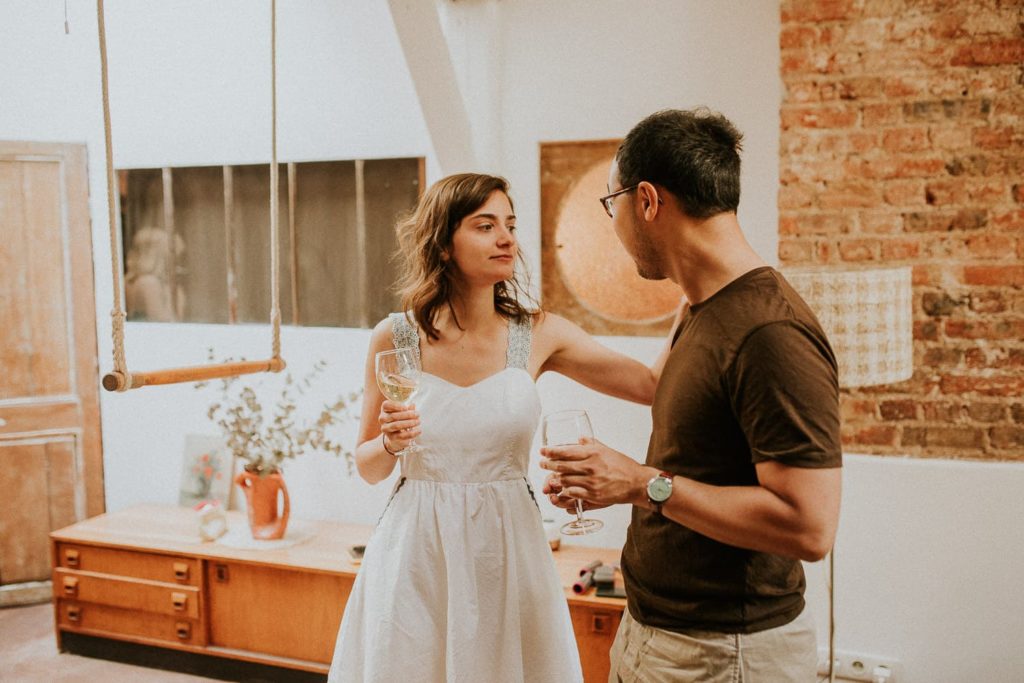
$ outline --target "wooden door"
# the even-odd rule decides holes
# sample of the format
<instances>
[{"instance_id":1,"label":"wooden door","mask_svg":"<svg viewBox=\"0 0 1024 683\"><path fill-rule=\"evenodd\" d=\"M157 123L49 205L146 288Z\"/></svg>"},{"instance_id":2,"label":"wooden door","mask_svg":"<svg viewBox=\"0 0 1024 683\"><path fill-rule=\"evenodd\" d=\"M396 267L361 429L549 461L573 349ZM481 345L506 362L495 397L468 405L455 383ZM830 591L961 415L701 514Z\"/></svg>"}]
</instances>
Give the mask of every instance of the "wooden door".
<instances>
[{"instance_id":1,"label":"wooden door","mask_svg":"<svg viewBox=\"0 0 1024 683\"><path fill-rule=\"evenodd\" d=\"M85 146L41 143L0 142L0 502L0 602L20 602L12 585L45 580L50 572L48 532L104 511L93 271Z\"/></svg>"}]
</instances>

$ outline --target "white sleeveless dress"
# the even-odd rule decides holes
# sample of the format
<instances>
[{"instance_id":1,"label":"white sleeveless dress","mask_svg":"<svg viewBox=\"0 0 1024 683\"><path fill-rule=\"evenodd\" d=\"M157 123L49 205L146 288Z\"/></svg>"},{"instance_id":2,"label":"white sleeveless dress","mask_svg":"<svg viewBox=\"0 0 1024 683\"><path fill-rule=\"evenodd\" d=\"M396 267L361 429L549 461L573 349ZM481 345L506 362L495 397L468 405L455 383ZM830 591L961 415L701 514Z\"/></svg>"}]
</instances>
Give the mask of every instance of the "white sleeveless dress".
<instances>
[{"instance_id":1,"label":"white sleeveless dress","mask_svg":"<svg viewBox=\"0 0 1024 683\"><path fill-rule=\"evenodd\" d=\"M557 683L582 681L579 657L566 602L527 475L530 447L542 411L535 384L527 369L531 331L529 319L523 323L510 322L506 369L465 388L424 372L414 401L421 416L422 433L416 440L424 450L402 458L400 478L371 539L346 606L328 682L437 683ZM391 314L395 347L418 348L418 333L402 314Z\"/></svg>"}]
</instances>

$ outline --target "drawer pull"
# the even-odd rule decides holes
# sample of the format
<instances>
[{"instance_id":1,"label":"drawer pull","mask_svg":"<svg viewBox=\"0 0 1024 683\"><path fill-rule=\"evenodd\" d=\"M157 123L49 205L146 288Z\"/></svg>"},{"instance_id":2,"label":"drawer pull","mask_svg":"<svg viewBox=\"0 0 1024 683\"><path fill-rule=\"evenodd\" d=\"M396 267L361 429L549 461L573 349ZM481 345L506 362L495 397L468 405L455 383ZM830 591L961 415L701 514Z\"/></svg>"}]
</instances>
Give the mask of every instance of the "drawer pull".
<instances>
[{"instance_id":1,"label":"drawer pull","mask_svg":"<svg viewBox=\"0 0 1024 683\"><path fill-rule=\"evenodd\" d=\"M189 578L189 567L187 563L183 562L174 562L173 565L174 576L177 581L187 581Z\"/></svg>"},{"instance_id":2,"label":"drawer pull","mask_svg":"<svg viewBox=\"0 0 1024 683\"><path fill-rule=\"evenodd\" d=\"M78 577L69 577L65 576L63 579L63 591L65 596L73 597L77 595L78 583Z\"/></svg>"},{"instance_id":3,"label":"drawer pull","mask_svg":"<svg viewBox=\"0 0 1024 683\"><path fill-rule=\"evenodd\" d=\"M229 575L228 566L225 564L215 564L215 576L217 581L223 583L227 583L229 579Z\"/></svg>"},{"instance_id":4,"label":"drawer pull","mask_svg":"<svg viewBox=\"0 0 1024 683\"><path fill-rule=\"evenodd\" d=\"M66 613L67 617L70 622L79 623L81 616L81 611L79 605L68 605Z\"/></svg>"},{"instance_id":5,"label":"drawer pull","mask_svg":"<svg viewBox=\"0 0 1024 683\"><path fill-rule=\"evenodd\" d=\"M602 634L610 633L611 628L612 618L610 614L601 612L592 613L591 628L591 632Z\"/></svg>"},{"instance_id":6,"label":"drawer pull","mask_svg":"<svg viewBox=\"0 0 1024 683\"><path fill-rule=\"evenodd\" d=\"M187 595L179 592L172 592L171 597L173 606L176 611L185 611L187 604Z\"/></svg>"},{"instance_id":7,"label":"drawer pull","mask_svg":"<svg viewBox=\"0 0 1024 683\"><path fill-rule=\"evenodd\" d=\"M177 637L181 640L189 640L191 637L191 625L186 622L177 622L175 628Z\"/></svg>"},{"instance_id":8,"label":"drawer pull","mask_svg":"<svg viewBox=\"0 0 1024 683\"><path fill-rule=\"evenodd\" d=\"M65 563L67 567L77 568L79 565L79 552L77 549L69 548L65 550Z\"/></svg>"}]
</instances>

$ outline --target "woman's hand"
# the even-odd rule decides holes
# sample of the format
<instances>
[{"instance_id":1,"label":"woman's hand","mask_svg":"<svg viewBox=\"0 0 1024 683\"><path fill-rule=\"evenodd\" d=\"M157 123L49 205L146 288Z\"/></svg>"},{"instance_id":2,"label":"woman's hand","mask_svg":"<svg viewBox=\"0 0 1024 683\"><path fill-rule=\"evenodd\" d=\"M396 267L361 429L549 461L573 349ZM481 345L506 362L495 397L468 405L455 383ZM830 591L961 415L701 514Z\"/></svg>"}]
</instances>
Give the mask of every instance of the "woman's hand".
<instances>
[{"instance_id":1,"label":"woman's hand","mask_svg":"<svg viewBox=\"0 0 1024 683\"><path fill-rule=\"evenodd\" d=\"M381 406L381 411L378 418L380 429L387 447L391 451L396 453L405 449L415 437L421 433L419 416L414 404L401 404L388 400L384 400Z\"/></svg>"}]
</instances>

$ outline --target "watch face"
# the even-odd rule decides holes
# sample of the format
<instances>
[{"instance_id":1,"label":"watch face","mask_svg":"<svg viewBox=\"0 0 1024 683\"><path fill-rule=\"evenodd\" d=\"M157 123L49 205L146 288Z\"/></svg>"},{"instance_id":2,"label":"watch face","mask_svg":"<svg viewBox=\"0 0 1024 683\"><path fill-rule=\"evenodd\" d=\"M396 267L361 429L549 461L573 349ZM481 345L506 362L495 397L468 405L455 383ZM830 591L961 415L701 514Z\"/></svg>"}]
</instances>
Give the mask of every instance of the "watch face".
<instances>
[{"instance_id":1,"label":"watch face","mask_svg":"<svg viewBox=\"0 0 1024 683\"><path fill-rule=\"evenodd\" d=\"M672 488L671 480L661 476L655 478L649 483L647 488L649 498L656 502L664 502L669 498Z\"/></svg>"}]
</instances>

